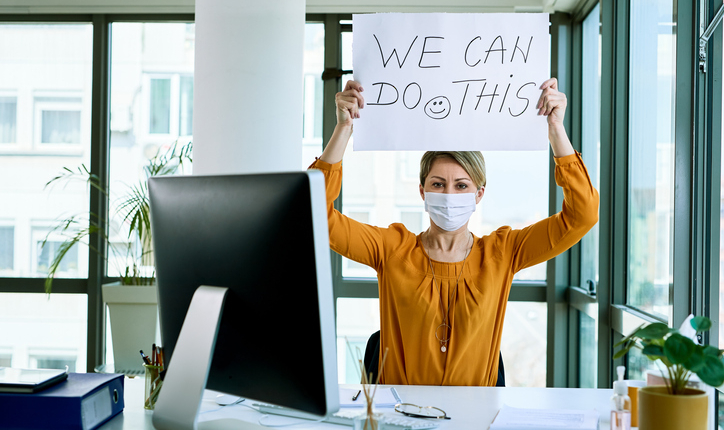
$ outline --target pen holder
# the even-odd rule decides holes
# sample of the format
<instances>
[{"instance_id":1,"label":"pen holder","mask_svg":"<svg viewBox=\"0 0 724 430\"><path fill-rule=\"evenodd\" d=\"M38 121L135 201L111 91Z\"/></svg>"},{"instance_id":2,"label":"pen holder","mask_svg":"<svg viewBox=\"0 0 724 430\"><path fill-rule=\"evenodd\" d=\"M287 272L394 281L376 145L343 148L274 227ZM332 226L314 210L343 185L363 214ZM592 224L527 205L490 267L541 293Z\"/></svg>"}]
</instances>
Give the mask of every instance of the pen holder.
<instances>
[{"instance_id":1,"label":"pen holder","mask_svg":"<svg viewBox=\"0 0 724 430\"><path fill-rule=\"evenodd\" d=\"M162 366L144 365L145 371L144 409L153 410L162 386L163 382L161 379L160 374L162 370Z\"/></svg>"}]
</instances>

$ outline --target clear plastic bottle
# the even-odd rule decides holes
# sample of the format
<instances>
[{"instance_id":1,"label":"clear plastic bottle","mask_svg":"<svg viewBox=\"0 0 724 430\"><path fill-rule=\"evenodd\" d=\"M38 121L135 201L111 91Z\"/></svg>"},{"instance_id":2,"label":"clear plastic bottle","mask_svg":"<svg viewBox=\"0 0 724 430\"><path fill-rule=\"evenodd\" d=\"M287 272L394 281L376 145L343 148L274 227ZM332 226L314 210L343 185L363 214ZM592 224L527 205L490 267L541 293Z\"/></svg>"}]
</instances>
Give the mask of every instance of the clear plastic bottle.
<instances>
[{"instance_id":1,"label":"clear plastic bottle","mask_svg":"<svg viewBox=\"0 0 724 430\"><path fill-rule=\"evenodd\" d=\"M618 380L613 383L614 394L611 399L611 430L631 430L631 401L628 395L628 389L626 383L623 379L623 376L625 369L622 365L617 368L618 374Z\"/></svg>"}]
</instances>

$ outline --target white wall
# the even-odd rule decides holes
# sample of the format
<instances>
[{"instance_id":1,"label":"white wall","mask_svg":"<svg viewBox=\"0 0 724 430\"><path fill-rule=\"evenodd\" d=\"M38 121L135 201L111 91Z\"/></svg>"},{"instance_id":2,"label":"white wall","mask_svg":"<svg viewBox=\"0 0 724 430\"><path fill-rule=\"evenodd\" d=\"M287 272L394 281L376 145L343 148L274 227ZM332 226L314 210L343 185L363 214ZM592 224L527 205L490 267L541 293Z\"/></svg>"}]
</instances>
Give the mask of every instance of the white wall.
<instances>
[{"instance_id":1,"label":"white wall","mask_svg":"<svg viewBox=\"0 0 724 430\"><path fill-rule=\"evenodd\" d=\"M304 0L276 0L270 3L251 0L197 0L196 5L196 47L194 89L194 174L246 173L300 170L303 102L303 80Z\"/></svg>"}]
</instances>

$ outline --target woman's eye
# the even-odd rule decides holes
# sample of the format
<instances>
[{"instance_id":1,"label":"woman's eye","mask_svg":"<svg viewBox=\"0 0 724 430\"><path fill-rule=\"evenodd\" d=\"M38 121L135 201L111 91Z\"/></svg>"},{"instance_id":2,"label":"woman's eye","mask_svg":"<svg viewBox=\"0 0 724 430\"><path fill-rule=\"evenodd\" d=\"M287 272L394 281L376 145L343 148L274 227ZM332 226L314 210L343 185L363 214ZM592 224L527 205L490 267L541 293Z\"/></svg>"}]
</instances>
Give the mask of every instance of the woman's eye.
<instances>
[{"instance_id":1,"label":"woman's eye","mask_svg":"<svg viewBox=\"0 0 724 430\"><path fill-rule=\"evenodd\" d=\"M461 189L467 189L467 185L465 184L458 184L458 188Z\"/></svg>"},{"instance_id":2,"label":"woman's eye","mask_svg":"<svg viewBox=\"0 0 724 430\"><path fill-rule=\"evenodd\" d=\"M443 187L443 184L442 184L438 182L434 183L433 182L432 186L437 188L442 187Z\"/></svg>"}]
</instances>

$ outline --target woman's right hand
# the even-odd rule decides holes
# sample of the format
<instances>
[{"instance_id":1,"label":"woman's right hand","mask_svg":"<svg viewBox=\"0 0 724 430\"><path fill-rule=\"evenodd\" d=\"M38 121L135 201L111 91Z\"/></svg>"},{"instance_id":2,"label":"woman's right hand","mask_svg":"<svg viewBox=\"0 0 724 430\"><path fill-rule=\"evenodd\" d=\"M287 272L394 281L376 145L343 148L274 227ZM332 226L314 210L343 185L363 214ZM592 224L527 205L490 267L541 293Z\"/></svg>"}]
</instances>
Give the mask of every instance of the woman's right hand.
<instances>
[{"instance_id":1,"label":"woman's right hand","mask_svg":"<svg viewBox=\"0 0 724 430\"><path fill-rule=\"evenodd\" d=\"M335 99L336 107L337 125L352 126L353 119L359 118L359 110L364 107L364 99L362 95L363 89L359 82L351 80L347 82L343 91L336 94Z\"/></svg>"}]
</instances>

